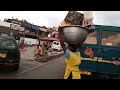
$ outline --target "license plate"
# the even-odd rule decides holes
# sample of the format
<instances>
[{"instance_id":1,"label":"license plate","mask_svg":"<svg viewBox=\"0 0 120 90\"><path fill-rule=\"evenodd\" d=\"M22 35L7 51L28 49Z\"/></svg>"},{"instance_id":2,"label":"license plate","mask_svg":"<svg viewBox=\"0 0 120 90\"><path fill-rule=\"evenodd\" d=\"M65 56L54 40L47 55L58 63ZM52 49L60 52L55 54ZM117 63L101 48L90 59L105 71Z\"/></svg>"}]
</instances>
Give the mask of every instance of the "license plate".
<instances>
[{"instance_id":1,"label":"license plate","mask_svg":"<svg viewBox=\"0 0 120 90\"><path fill-rule=\"evenodd\" d=\"M6 54L4 53L0 53L0 57L1 57L5 58L6 56Z\"/></svg>"}]
</instances>

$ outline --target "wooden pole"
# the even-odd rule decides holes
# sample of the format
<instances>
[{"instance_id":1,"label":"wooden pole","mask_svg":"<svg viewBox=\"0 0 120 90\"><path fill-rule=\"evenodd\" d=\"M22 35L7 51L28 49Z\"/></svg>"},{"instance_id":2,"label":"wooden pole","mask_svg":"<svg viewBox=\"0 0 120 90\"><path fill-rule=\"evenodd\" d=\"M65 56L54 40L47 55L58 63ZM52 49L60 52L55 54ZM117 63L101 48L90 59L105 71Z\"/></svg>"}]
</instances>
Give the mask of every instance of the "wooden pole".
<instances>
[{"instance_id":1,"label":"wooden pole","mask_svg":"<svg viewBox=\"0 0 120 90\"><path fill-rule=\"evenodd\" d=\"M40 47L40 43L39 32L39 26L38 29L37 39L39 43L38 44Z\"/></svg>"}]
</instances>

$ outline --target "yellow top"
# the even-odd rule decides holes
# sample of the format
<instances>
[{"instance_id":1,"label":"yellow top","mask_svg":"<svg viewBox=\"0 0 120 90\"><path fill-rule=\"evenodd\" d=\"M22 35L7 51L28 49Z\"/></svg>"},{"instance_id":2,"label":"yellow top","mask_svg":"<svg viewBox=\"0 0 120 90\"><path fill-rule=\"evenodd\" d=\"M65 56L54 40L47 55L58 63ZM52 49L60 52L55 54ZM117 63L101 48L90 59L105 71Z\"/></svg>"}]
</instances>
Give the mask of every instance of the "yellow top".
<instances>
[{"instance_id":1,"label":"yellow top","mask_svg":"<svg viewBox=\"0 0 120 90\"><path fill-rule=\"evenodd\" d=\"M70 53L70 57L66 59L65 63L66 61L66 67L65 72L64 79L67 79L69 76L72 71L72 79L81 79L81 77L79 68L80 62L81 64L80 52L75 53L71 52Z\"/></svg>"}]
</instances>

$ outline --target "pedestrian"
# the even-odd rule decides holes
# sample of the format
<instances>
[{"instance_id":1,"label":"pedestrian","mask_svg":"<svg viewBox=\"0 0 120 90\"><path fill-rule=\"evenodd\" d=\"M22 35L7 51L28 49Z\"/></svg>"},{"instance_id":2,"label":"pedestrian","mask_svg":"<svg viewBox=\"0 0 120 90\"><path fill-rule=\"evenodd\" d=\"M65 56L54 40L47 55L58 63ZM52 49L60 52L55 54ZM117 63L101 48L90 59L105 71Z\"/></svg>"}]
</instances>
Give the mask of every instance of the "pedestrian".
<instances>
[{"instance_id":1,"label":"pedestrian","mask_svg":"<svg viewBox=\"0 0 120 90\"><path fill-rule=\"evenodd\" d=\"M64 45L63 35L63 31L59 28L58 28L60 40L61 45L63 49L65 57L66 57L66 62L65 60L66 64L66 67L64 77L64 79L81 79L80 71L79 68L81 61L80 50L81 44L77 45L79 44L68 44L67 48L65 44Z\"/></svg>"},{"instance_id":2,"label":"pedestrian","mask_svg":"<svg viewBox=\"0 0 120 90\"><path fill-rule=\"evenodd\" d=\"M44 42L43 45L44 49L43 47L44 51L43 52L46 57L47 54L48 42Z\"/></svg>"},{"instance_id":3,"label":"pedestrian","mask_svg":"<svg viewBox=\"0 0 120 90\"><path fill-rule=\"evenodd\" d=\"M35 48L34 52L34 56L41 56L42 54L42 49L38 44Z\"/></svg>"}]
</instances>

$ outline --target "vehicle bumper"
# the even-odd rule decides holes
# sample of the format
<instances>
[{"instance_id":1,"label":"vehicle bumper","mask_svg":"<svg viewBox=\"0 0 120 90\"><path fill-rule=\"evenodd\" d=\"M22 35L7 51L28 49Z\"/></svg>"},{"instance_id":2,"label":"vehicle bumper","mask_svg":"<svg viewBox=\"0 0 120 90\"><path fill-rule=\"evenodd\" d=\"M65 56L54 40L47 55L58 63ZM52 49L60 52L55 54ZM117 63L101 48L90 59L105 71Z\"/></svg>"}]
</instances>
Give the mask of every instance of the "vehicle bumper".
<instances>
[{"instance_id":1,"label":"vehicle bumper","mask_svg":"<svg viewBox=\"0 0 120 90\"><path fill-rule=\"evenodd\" d=\"M13 66L20 63L18 62L21 60L0 60L0 66Z\"/></svg>"}]
</instances>

